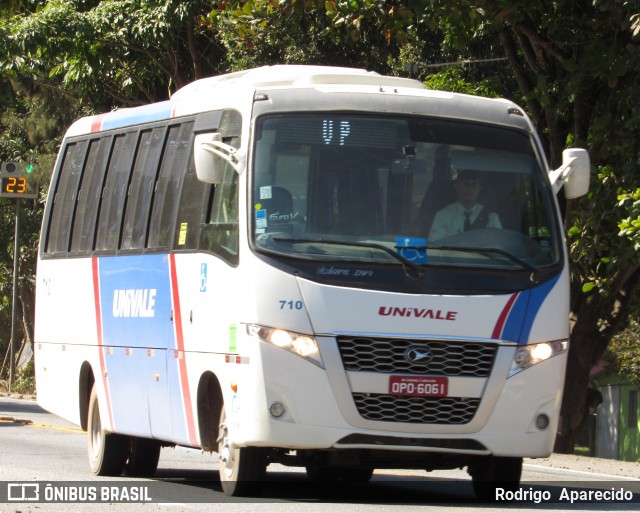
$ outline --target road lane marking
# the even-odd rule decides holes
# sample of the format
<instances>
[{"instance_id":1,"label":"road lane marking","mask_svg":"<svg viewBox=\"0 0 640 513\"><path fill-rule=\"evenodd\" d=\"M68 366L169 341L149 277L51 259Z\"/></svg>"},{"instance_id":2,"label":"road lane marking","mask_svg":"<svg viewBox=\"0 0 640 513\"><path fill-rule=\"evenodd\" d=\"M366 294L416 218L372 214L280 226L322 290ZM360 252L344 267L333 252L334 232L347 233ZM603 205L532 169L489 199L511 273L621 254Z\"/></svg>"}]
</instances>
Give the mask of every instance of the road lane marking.
<instances>
[{"instance_id":1,"label":"road lane marking","mask_svg":"<svg viewBox=\"0 0 640 513\"><path fill-rule=\"evenodd\" d=\"M76 433L84 433L84 431L80 428L61 426L52 425L48 424L37 423L32 421L28 419L18 419L11 417L0 417L0 423L10 424L24 426L62 431Z\"/></svg>"},{"instance_id":2,"label":"road lane marking","mask_svg":"<svg viewBox=\"0 0 640 513\"><path fill-rule=\"evenodd\" d=\"M554 471L560 473L564 472L569 473L592 477L602 477L611 478L612 481L624 480L627 481L640 481L640 479L629 477L609 474L576 470L572 469L554 467L530 464L525 464L522 466L532 469L540 469L546 471Z\"/></svg>"}]
</instances>

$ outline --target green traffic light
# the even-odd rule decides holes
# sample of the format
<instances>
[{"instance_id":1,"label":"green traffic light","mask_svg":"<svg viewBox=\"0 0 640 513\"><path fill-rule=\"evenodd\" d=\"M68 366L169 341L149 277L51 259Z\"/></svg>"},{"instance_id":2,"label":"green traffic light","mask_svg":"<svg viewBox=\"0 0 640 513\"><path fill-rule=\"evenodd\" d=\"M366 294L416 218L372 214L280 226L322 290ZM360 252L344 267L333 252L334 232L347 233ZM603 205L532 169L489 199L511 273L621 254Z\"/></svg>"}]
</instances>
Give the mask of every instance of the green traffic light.
<instances>
[{"instance_id":1,"label":"green traffic light","mask_svg":"<svg viewBox=\"0 0 640 513\"><path fill-rule=\"evenodd\" d=\"M25 165L25 171L28 175L29 174L33 171L34 165L31 163L29 163Z\"/></svg>"}]
</instances>

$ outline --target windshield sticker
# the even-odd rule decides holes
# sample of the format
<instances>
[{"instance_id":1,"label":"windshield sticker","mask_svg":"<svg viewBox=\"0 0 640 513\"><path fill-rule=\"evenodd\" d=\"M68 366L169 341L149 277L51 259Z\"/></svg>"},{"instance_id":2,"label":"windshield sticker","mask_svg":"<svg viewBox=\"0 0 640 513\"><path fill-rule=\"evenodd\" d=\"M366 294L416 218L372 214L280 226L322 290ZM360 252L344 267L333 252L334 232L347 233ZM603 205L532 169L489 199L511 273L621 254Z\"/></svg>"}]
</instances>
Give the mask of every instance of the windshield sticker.
<instances>
[{"instance_id":1,"label":"windshield sticker","mask_svg":"<svg viewBox=\"0 0 640 513\"><path fill-rule=\"evenodd\" d=\"M427 242L425 238L399 236L396 239L396 249L398 250L398 254L413 263L418 264L427 264L427 255L426 250Z\"/></svg>"},{"instance_id":2,"label":"windshield sticker","mask_svg":"<svg viewBox=\"0 0 640 513\"><path fill-rule=\"evenodd\" d=\"M179 230L178 245L185 245L187 237L188 223L181 223L180 226Z\"/></svg>"},{"instance_id":3,"label":"windshield sticker","mask_svg":"<svg viewBox=\"0 0 640 513\"><path fill-rule=\"evenodd\" d=\"M255 218L256 220L256 228L260 229L262 228L266 228L267 226L267 210L265 209L256 210Z\"/></svg>"},{"instance_id":4,"label":"windshield sticker","mask_svg":"<svg viewBox=\"0 0 640 513\"><path fill-rule=\"evenodd\" d=\"M271 199L272 197L272 186L264 186L260 187L260 199L262 200L267 199Z\"/></svg>"}]
</instances>

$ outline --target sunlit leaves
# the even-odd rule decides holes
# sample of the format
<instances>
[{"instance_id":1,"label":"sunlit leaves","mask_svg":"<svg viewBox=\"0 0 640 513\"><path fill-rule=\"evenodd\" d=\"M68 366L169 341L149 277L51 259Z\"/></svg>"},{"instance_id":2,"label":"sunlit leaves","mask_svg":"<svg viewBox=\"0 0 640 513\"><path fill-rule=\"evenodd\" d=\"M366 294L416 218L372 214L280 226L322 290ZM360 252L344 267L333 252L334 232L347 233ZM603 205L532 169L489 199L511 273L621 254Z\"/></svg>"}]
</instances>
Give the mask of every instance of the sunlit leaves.
<instances>
[{"instance_id":1,"label":"sunlit leaves","mask_svg":"<svg viewBox=\"0 0 640 513\"><path fill-rule=\"evenodd\" d=\"M631 319L629 325L620 333L613 338L610 345L607 359L613 363L615 369L625 378L634 384L640 386L640 322L636 319Z\"/></svg>"},{"instance_id":2,"label":"sunlit leaves","mask_svg":"<svg viewBox=\"0 0 640 513\"><path fill-rule=\"evenodd\" d=\"M629 215L621 220L619 224L620 231L619 235L630 240L633 244L635 251L640 252L640 187L635 190L636 191L621 193L618 197L619 202L617 206L625 208Z\"/></svg>"},{"instance_id":3,"label":"sunlit leaves","mask_svg":"<svg viewBox=\"0 0 640 513\"><path fill-rule=\"evenodd\" d=\"M0 71L29 76L41 83L53 80L68 92L97 105L103 110L114 105L132 104L163 99L174 89L215 68L219 47L215 47L216 31L195 22L209 12L211 3L206 0L175 2L168 0L105 0L101 2L86 2L79 0L50 0L35 12L5 19L0 28L6 35L0 43Z\"/></svg>"}]
</instances>

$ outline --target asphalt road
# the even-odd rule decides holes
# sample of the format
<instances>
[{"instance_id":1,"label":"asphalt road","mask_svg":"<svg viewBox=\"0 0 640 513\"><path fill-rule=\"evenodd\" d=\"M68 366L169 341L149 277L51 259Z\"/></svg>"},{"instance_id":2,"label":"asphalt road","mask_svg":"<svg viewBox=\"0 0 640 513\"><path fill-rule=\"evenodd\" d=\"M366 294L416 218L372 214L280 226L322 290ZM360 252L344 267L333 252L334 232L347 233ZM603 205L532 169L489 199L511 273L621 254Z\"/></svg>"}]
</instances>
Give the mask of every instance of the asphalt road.
<instances>
[{"instance_id":1,"label":"asphalt road","mask_svg":"<svg viewBox=\"0 0 640 513\"><path fill-rule=\"evenodd\" d=\"M342 487L312 484L302 470L273 465L269 467L265 489L260 498L229 498L219 488L214 455L181 448L163 448L158 470L153 479L97 478L90 473L86 453L86 434L75 426L41 409L34 401L0 397L0 513L30 512L47 513L51 511L77 512L177 512L224 511L228 513L259 512L341 512L356 513L367 511L391 513L421 511L490 511L498 507L525 511L543 508L555 511L640 510L640 464L557 455L545 460L525 460L520 497L511 497L511 501L501 500L491 505L476 502L469 478L464 470L432 472L410 471L376 471L371 482L365 485ZM42 501L31 502L36 486L39 499L71 499L78 497L112 502L86 504ZM150 502L127 502L139 498L152 498Z\"/></svg>"}]
</instances>

